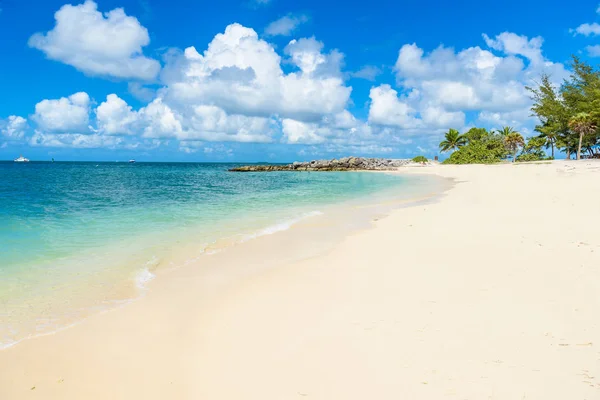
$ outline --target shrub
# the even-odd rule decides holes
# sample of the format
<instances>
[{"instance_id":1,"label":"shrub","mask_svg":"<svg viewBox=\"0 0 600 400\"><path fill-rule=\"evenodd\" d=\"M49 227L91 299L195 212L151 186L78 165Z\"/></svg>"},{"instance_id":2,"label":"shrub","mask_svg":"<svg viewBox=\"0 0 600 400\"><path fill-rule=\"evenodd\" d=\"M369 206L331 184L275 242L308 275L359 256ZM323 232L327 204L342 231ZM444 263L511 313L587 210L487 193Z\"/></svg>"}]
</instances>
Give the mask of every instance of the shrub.
<instances>
[{"instance_id":1,"label":"shrub","mask_svg":"<svg viewBox=\"0 0 600 400\"><path fill-rule=\"evenodd\" d=\"M488 134L477 139L470 140L468 144L451 154L451 156L442 163L446 164L491 164L503 161L509 154L502 138L500 135L492 134ZM480 132L476 132L479 136Z\"/></svg>"},{"instance_id":2,"label":"shrub","mask_svg":"<svg viewBox=\"0 0 600 400\"><path fill-rule=\"evenodd\" d=\"M416 163L424 163L428 162L428 159L424 156L420 155L413 158L412 161Z\"/></svg>"},{"instance_id":3,"label":"shrub","mask_svg":"<svg viewBox=\"0 0 600 400\"><path fill-rule=\"evenodd\" d=\"M528 138L527 143L524 147L522 152L516 159L516 161L521 162L526 162L546 160L548 158L543 150L547 141L542 137L537 136Z\"/></svg>"},{"instance_id":4,"label":"shrub","mask_svg":"<svg viewBox=\"0 0 600 400\"><path fill-rule=\"evenodd\" d=\"M524 153L519 155L516 159L517 162L524 162L539 161L544 160L546 159L545 155L542 151L541 154L538 152L533 152L531 153Z\"/></svg>"}]
</instances>

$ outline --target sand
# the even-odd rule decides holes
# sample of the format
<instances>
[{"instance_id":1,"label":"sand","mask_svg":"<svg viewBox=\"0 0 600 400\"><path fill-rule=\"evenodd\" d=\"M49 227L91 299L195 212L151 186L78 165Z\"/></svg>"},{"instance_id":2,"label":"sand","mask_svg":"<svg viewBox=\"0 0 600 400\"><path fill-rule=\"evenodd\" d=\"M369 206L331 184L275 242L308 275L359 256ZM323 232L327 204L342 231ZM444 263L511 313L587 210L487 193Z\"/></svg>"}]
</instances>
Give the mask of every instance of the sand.
<instances>
[{"instance_id":1,"label":"sand","mask_svg":"<svg viewBox=\"0 0 600 400\"><path fill-rule=\"evenodd\" d=\"M220 256L218 269L185 267L156 279L146 297L129 305L94 317L55 334L31 339L0 352L0 399L343 399L600 399L600 173L600 161L556 162L544 164L407 168L402 173L434 174L455 179L457 184L436 202L396 210L369 228L344 238L334 248L297 262L281 257L275 262L260 262L266 252L294 247L288 236L277 234L246 245L243 259L232 251Z\"/></svg>"}]
</instances>

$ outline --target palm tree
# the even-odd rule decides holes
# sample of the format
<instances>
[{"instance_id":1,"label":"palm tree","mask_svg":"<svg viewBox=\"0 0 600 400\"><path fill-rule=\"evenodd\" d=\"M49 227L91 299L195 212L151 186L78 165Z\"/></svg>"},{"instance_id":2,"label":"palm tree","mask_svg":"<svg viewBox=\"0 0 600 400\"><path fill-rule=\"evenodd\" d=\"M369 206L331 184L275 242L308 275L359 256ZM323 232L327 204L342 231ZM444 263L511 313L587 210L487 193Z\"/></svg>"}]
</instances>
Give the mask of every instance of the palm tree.
<instances>
[{"instance_id":1,"label":"palm tree","mask_svg":"<svg viewBox=\"0 0 600 400\"><path fill-rule=\"evenodd\" d=\"M501 129L502 130L497 130L497 131L501 136L506 137L512 133L517 132L511 127L506 126Z\"/></svg>"},{"instance_id":2,"label":"palm tree","mask_svg":"<svg viewBox=\"0 0 600 400\"><path fill-rule=\"evenodd\" d=\"M513 155L513 162L515 162L517 154L519 148L525 145L525 141L523 137L519 132L512 131L505 136L504 137L504 142L506 147Z\"/></svg>"},{"instance_id":3,"label":"palm tree","mask_svg":"<svg viewBox=\"0 0 600 400\"><path fill-rule=\"evenodd\" d=\"M441 151L443 152L451 150L457 150L463 146L467 143L467 138L463 135L460 134L458 130L453 129L449 129L449 131L445 135L445 140L442 141L439 146Z\"/></svg>"},{"instance_id":4,"label":"palm tree","mask_svg":"<svg viewBox=\"0 0 600 400\"><path fill-rule=\"evenodd\" d=\"M557 141L557 133L553 131L547 130L541 128L537 130L542 133L538 136L546 141L545 142L545 148L551 148L551 153L552 159L554 159L555 151L555 145Z\"/></svg>"},{"instance_id":5,"label":"palm tree","mask_svg":"<svg viewBox=\"0 0 600 400\"><path fill-rule=\"evenodd\" d=\"M579 141L577 151L577 160L580 160L582 143L584 135L592 133L596 131L597 127L591 117L589 113L582 112L576 115L570 119L569 124L569 128L574 132L579 134Z\"/></svg>"}]
</instances>

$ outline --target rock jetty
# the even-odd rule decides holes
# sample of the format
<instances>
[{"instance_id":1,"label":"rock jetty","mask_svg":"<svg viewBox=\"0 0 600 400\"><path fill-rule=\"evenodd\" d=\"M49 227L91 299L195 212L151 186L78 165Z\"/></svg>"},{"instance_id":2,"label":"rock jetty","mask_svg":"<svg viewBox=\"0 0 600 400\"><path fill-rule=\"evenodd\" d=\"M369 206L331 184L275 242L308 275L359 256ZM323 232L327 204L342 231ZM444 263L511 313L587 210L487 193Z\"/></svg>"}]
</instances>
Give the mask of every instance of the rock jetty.
<instances>
[{"instance_id":1,"label":"rock jetty","mask_svg":"<svg viewBox=\"0 0 600 400\"><path fill-rule=\"evenodd\" d=\"M262 172L285 171L353 171L376 170L391 170L414 163L410 160L398 159L366 158L358 157L346 157L344 158L329 160L315 160L307 162L295 162L287 165L277 164L247 165L233 168L228 171L234 172Z\"/></svg>"}]
</instances>

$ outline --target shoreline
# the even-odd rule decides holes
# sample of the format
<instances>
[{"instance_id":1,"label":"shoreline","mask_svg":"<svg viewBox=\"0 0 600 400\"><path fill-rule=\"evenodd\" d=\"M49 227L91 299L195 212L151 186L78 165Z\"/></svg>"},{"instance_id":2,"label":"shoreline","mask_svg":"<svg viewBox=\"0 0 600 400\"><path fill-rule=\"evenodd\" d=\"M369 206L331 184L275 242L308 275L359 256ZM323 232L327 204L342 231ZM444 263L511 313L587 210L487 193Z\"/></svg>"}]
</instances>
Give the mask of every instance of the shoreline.
<instances>
[{"instance_id":1,"label":"shoreline","mask_svg":"<svg viewBox=\"0 0 600 400\"><path fill-rule=\"evenodd\" d=\"M408 398L592 398L600 393L600 354L597 349L600 278L600 244L596 232L600 217L586 212L593 208L595 196L576 196L583 190L599 193L600 162L555 162L543 165L430 167L400 171L409 174L435 174L456 179L453 187L437 201L396 209L370 223L374 226L348 235L329 250L295 260L287 250L300 238L321 242L321 237L306 238L296 229L254 240L243 261L228 251L214 255L215 265L205 267L203 275L193 268L181 268L150 284L152 290L143 300L92 318L61 333L29 340L0 352L0 398L162 399L167 398L272 399L307 397L321 399ZM264 254L276 249L283 257L265 264Z\"/></svg>"},{"instance_id":2,"label":"shoreline","mask_svg":"<svg viewBox=\"0 0 600 400\"><path fill-rule=\"evenodd\" d=\"M439 195L446 190L449 183L444 180L427 178L427 185L432 185L436 188L426 188L434 192L426 193L421 189L412 187L416 182L399 183L397 187L380 191L368 197L361 196L329 204L317 204L296 209L293 214L286 218L273 221L271 225L265 226L258 225L251 227L243 225L238 232L200 245L194 240L188 239L184 243L178 240L160 254L148 253L145 265L123 276L132 276L128 279L116 283L109 293L118 293L118 298L107 298L94 304L87 298L78 307L83 306L78 315L64 320L56 326L44 331L27 335L11 342L0 343L0 353L25 341L61 332L76 326L97 315L120 309L144 298L157 278L162 279L172 272L182 268L202 268L206 265L212 266L216 262L210 258L223 251L235 251L239 258L243 258L244 249L238 247L266 236L286 234L288 230L302 229L303 235L311 235L311 225L316 222L322 225L321 229L329 229L329 233L335 232L335 239L322 237L321 247L332 247L346 236L354 232L368 227L370 215L379 211L364 212L363 216L351 217L349 209L381 209L384 214L395 208L404 206L421 200L421 196L428 198ZM333 224L348 222L352 220L362 226L350 228L350 232L342 232L338 229L331 230ZM56 318L57 314L40 316L47 319ZM302 259L305 250L299 250L297 259ZM115 271L114 276L121 276L123 272ZM84 283L93 289L94 282ZM308 221L316 218L322 221ZM299 236L290 231L289 235ZM71 304L73 299L68 299Z\"/></svg>"}]
</instances>

